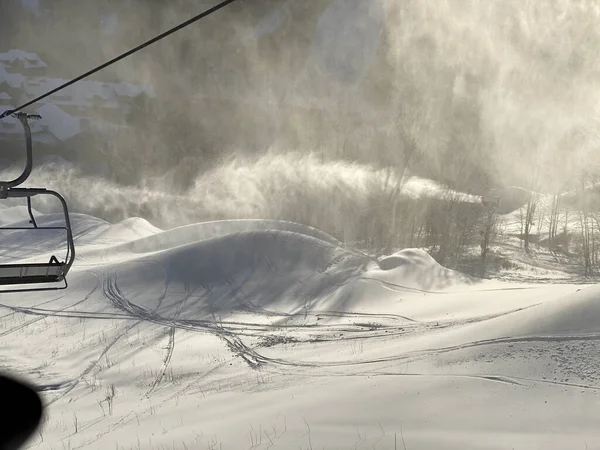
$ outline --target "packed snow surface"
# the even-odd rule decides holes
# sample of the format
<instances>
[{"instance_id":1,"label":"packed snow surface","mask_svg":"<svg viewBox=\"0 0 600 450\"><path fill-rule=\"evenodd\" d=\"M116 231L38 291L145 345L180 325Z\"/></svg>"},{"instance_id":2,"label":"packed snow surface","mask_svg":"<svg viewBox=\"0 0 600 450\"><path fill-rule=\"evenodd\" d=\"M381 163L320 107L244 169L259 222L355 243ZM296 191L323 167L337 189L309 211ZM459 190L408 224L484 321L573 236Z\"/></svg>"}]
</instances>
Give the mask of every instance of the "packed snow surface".
<instances>
[{"instance_id":1,"label":"packed snow surface","mask_svg":"<svg viewBox=\"0 0 600 450\"><path fill-rule=\"evenodd\" d=\"M230 221L203 223L162 232L141 218L111 224L90 216L72 214L78 257L70 275L68 291L0 295L0 367L36 383L48 406L44 426L28 445L36 449L586 449L600 448L600 433L597 421L600 410L600 288L581 285L512 284L474 279L439 266L425 251L410 249L376 260L343 245L328 234L297 224L273 221ZM60 232L25 233L0 229L0 245L3 262L30 261L61 253L65 241ZM0 210L1 227L27 224L26 210L16 207ZM38 222L57 225L60 216L46 215Z\"/></svg>"}]
</instances>

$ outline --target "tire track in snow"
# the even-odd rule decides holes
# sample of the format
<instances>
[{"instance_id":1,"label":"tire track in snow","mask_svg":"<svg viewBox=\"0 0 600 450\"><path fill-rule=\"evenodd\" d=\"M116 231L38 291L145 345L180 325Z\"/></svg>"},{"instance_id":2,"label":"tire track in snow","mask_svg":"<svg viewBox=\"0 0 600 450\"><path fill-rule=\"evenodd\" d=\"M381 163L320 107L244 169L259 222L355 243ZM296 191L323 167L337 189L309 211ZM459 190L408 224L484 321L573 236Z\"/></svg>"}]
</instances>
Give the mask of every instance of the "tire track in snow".
<instances>
[{"instance_id":1,"label":"tire track in snow","mask_svg":"<svg viewBox=\"0 0 600 450\"><path fill-rule=\"evenodd\" d=\"M67 311L33 308L13 307L0 304L0 306L12 309L17 312L27 315L50 317L76 318L81 319L93 319L128 320L132 319L130 315L100 312L82 311Z\"/></svg>"},{"instance_id":2,"label":"tire track in snow","mask_svg":"<svg viewBox=\"0 0 600 450\"><path fill-rule=\"evenodd\" d=\"M511 385L527 387L527 383L537 383L561 386L577 389L583 389L600 392L600 386L586 385L588 384L573 383L534 378L530 377L495 375L473 374L446 374L424 373L394 372L370 371L362 373L354 373L324 374L320 376L344 376L348 377L365 376L389 376L424 377L447 378L464 378L479 379L487 381L502 383Z\"/></svg>"},{"instance_id":3,"label":"tire track in snow","mask_svg":"<svg viewBox=\"0 0 600 450\"><path fill-rule=\"evenodd\" d=\"M219 324L216 317L213 312L214 323L203 321L199 324L189 320L183 323L177 318L171 319L163 318L156 311L150 311L131 302L126 298L118 286L116 273L112 272L105 279L103 288L105 296L109 299L114 306L126 312L135 318L165 326L170 326L173 330L173 337L176 328L185 329L189 331L204 332L215 335L224 341L230 350L235 354L241 357L251 368L255 369L269 361L269 359L264 357L251 348L245 345L240 338ZM210 287L204 286L210 294ZM179 307L182 308L184 302L181 302ZM186 300L190 297L188 293ZM171 360L169 356L167 363ZM168 288L165 288L165 295Z\"/></svg>"},{"instance_id":4,"label":"tire track in snow","mask_svg":"<svg viewBox=\"0 0 600 450\"><path fill-rule=\"evenodd\" d=\"M104 355L124 336L132 329L138 325L147 321L144 315L139 313L146 310L126 300L116 283L116 274L113 272L105 272L103 276L102 287L103 294L111 303L116 308L125 311L130 319L137 319L137 321L116 337L113 340L104 350L100 356L80 377L77 383L84 377L89 374L92 369L97 366ZM108 432L112 430L125 420L125 418L134 414L133 410L124 416L123 416L103 433L99 433L96 437L88 440L72 448L76 449L87 446L92 443L95 442ZM151 388L142 398L147 398L155 388L166 371L166 366L170 362L174 346L174 330L173 332L173 341L169 347L163 365L163 370ZM156 308L155 307L154 312L158 311L162 305L167 293L170 283L168 278L163 293L159 296ZM96 425L109 417L103 416L81 427L78 431L82 431ZM55 402L67 394L76 386L72 386L58 398L52 401ZM73 437L76 433L71 433L60 440L62 442ZM186 289L186 295L189 295L187 288Z\"/></svg>"},{"instance_id":5,"label":"tire track in snow","mask_svg":"<svg viewBox=\"0 0 600 450\"><path fill-rule=\"evenodd\" d=\"M421 293L441 295L454 294L469 294L481 292L515 291L516 290L528 290L539 289L539 286L508 287L500 288L475 289L467 291L435 291L413 287L387 281L365 276L360 276L358 280L382 285L387 288L395 292L403 292L407 290Z\"/></svg>"},{"instance_id":6,"label":"tire track in snow","mask_svg":"<svg viewBox=\"0 0 600 450\"><path fill-rule=\"evenodd\" d=\"M120 333L107 344L96 360L95 360L74 380L70 383L69 387L58 396L51 400L48 404L48 406L63 398L69 393L88 375L97 367L101 360L115 344L132 329L143 321L139 320L134 323L128 326L124 331Z\"/></svg>"},{"instance_id":7,"label":"tire track in snow","mask_svg":"<svg viewBox=\"0 0 600 450\"><path fill-rule=\"evenodd\" d=\"M420 323L421 321L405 316L397 314L381 313L367 313L353 312L335 311L322 311L317 313L311 314L317 316L325 316L341 318L353 317L375 319L379 319L398 320L406 321L414 323Z\"/></svg>"},{"instance_id":8,"label":"tire track in snow","mask_svg":"<svg viewBox=\"0 0 600 450\"><path fill-rule=\"evenodd\" d=\"M74 450L84 447L86 447L99 440L104 436L112 432L118 428L131 422L135 419L146 414L154 409L157 405L151 405L142 410L139 408L131 409L129 413L123 415L116 421L111 424L104 430L100 432L94 437L83 442L71 449ZM176 398L192 386L200 381L199 379L195 379L194 381L188 384L183 388L174 393L165 399L161 404L162 406L166 402ZM225 366L226 363L222 363L217 366L212 368L201 376L200 379L208 376ZM80 428L80 431L95 425L108 418L108 416L104 416ZM73 437L76 433L74 432L61 439L62 442ZM137 406L141 406L140 402Z\"/></svg>"},{"instance_id":9,"label":"tire track in snow","mask_svg":"<svg viewBox=\"0 0 600 450\"><path fill-rule=\"evenodd\" d=\"M428 355L444 353L471 348L482 346L503 344L510 343L550 342L586 341L600 341L600 334L583 334L581 335L529 336L508 338L510 337L503 337L484 340L475 341L457 345L416 351L411 354L415 355Z\"/></svg>"},{"instance_id":10,"label":"tire track in snow","mask_svg":"<svg viewBox=\"0 0 600 450\"><path fill-rule=\"evenodd\" d=\"M47 313L49 314L40 314L38 317L18 326L6 331L0 333L0 337L3 337L14 332L18 331L22 329L46 318L53 314ZM99 289L100 282L97 278L95 286L92 289L83 299L78 301L74 303L54 311L54 313L61 313L69 309L77 306L85 302ZM6 305L0 305L1 306L6 308L13 309L13 307Z\"/></svg>"},{"instance_id":11,"label":"tire track in snow","mask_svg":"<svg viewBox=\"0 0 600 450\"><path fill-rule=\"evenodd\" d=\"M171 327L171 330L180 329L192 332L198 332L211 334L223 340L233 354L242 358L252 368L256 368L265 361L257 361L250 355L245 355L246 352L251 354L255 352L244 344L237 336L223 326L224 322L217 318L213 310L212 315L214 321L200 320L185 320L179 319L171 320L160 317L157 313L145 315L141 320ZM134 315L145 310L134 305L126 298L118 287L115 273L110 273L106 282L105 294L114 305ZM137 416L151 410L153 406L146 408L141 414L137 408L131 411L109 426L105 431L73 448L73 450L87 446L99 440L103 436L132 421ZM171 401L194 384L198 383L200 379L196 379L166 399ZM223 362L205 373L201 378L208 376L225 366L228 362ZM212 295L212 289L207 284L200 284L208 294ZM90 426L107 418L103 417L94 422ZM227 324L244 325L243 323L229 322ZM62 439L62 441L73 436L73 434Z\"/></svg>"},{"instance_id":12,"label":"tire track in snow","mask_svg":"<svg viewBox=\"0 0 600 450\"><path fill-rule=\"evenodd\" d=\"M148 398L158 387L165 375L171 360L175 346L175 337L176 327L172 325L169 329L169 339L167 344L166 351L161 370L150 389L146 393L144 397ZM184 299L178 303L175 315L175 319L177 319L181 313L184 305L189 299L191 294L189 285L184 283L185 293ZM157 312L160 305L156 310ZM159 304L162 304L162 300Z\"/></svg>"},{"instance_id":13,"label":"tire track in snow","mask_svg":"<svg viewBox=\"0 0 600 450\"><path fill-rule=\"evenodd\" d=\"M174 348L174 333L177 328L184 329L190 331L200 331L215 334L214 323L211 328L203 322L202 329L179 324L172 320L164 319L157 315L158 308L151 314L144 313L141 315L135 315L147 310L140 308L128 301L118 287L116 273L112 272L107 275L104 281L104 294L111 302L115 306L124 310L133 316L139 318L138 323L147 321L170 327L170 335L173 336L173 341L163 362L163 367L165 371L172 355L172 349ZM115 422L108 426L107 430L100 433L93 438L86 441L72 448L73 450L84 447L96 442L104 436L117 428L130 422L138 415L140 409L132 409L130 412L122 416ZM92 426L106 419L106 416L86 425L83 429ZM150 394L154 391L154 386L141 398L148 398ZM189 286L186 284L186 302L190 295ZM205 376L225 365L222 363L217 367L210 370ZM60 442L64 442L75 434L72 434L63 438ZM209 286L203 285L204 289L210 293L211 291ZM153 407L149 407L144 410L145 413ZM183 302L181 302L179 312L183 307ZM165 287L164 295L166 295L167 287ZM199 381L194 380L190 385ZM175 394L168 399L175 398Z\"/></svg>"},{"instance_id":14,"label":"tire track in snow","mask_svg":"<svg viewBox=\"0 0 600 450\"><path fill-rule=\"evenodd\" d=\"M129 314L133 317L141 320L154 323L165 326L170 326L193 331L210 333L220 338L225 342L232 352L243 358L251 367L255 368L269 361L263 357L250 348L245 345L236 335L217 323L216 315L214 317L215 321L212 323L208 321L194 321L190 320L182 321L178 319L167 319L154 312L133 303L128 300L118 286L116 274L113 272L106 277L103 288L105 296L110 300L113 305Z\"/></svg>"},{"instance_id":15,"label":"tire track in snow","mask_svg":"<svg viewBox=\"0 0 600 450\"><path fill-rule=\"evenodd\" d=\"M130 302L124 295L118 285L115 273L111 273L106 279L104 291L106 295L114 305L138 319L162 325L175 327L189 331L209 333L223 340L232 353L240 357L253 369L257 369L267 364L291 367L315 368L322 367L338 367L354 365L360 365L403 360L415 356L404 354L366 360L337 361L323 362L309 362L286 360L264 356L255 349L260 346L252 347L247 346L236 333L227 329L214 313L212 322L204 320L199 321L193 320L168 319ZM203 286L210 295L211 291L209 286Z\"/></svg>"},{"instance_id":16,"label":"tire track in snow","mask_svg":"<svg viewBox=\"0 0 600 450\"><path fill-rule=\"evenodd\" d=\"M60 300L64 298L66 294L64 294L55 298L39 303L35 304L29 308L35 308L46 305L53 302ZM3 304L0 304L0 307L3 307L13 311L7 314L0 316L0 320L13 316L16 313L11 306Z\"/></svg>"},{"instance_id":17,"label":"tire track in snow","mask_svg":"<svg viewBox=\"0 0 600 450\"><path fill-rule=\"evenodd\" d=\"M155 380L150 388L144 395L147 399L158 387L164 377L167 370L173 354L175 343L175 335L176 327L171 327L169 330L169 337L166 349L166 353L163 361L161 369Z\"/></svg>"},{"instance_id":18,"label":"tire track in snow","mask_svg":"<svg viewBox=\"0 0 600 450\"><path fill-rule=\"evenodd\" d=\"M429 373L407 372L368 371L370 372L356 373L349 373L327 374L321 375L326 377L333 376L355 377L376 376L417 377L446 378L462 378L475 379L504 384L518 386L527 386L519 381L527 380L527 379L516 377L512 377L501 375L469 374L459 374Z\"/></svg>"},{"instance_id":19,"label":"tire track in snow","mask_svg":"<svg viewBox=\"0 0 600 450\"><path fill-rule=\"evenodd\" d=\"M399 360L411 358L415 359L415 355L404 354L385 358L357 361L347 361L324 363L296 362L266 357L258 353L252 348L248 346L227 327L238 324L240 328L253 325L239 322L224 322L220 320L213 314L213 322L202 320L179 319L179 314L173 319L161 317L156 311L153 312L130 302L119 288L117 281L116 274L110 274L105 294L115 306L140 319L169 327L172 332L177 328L189 331L200 332L212 334L224 340L233 353L243 358L250 366L254 368L266 363L291 367L310 367L314 368L327 367L346 366ZM124 416L95 438L74 448L80 448L98 440L104 435L133 420L133 411ZM481 376L473 375L469 377L484 379L493 382L512 384L519 384L506 377L498 376ZM344 316L345 313L337 312L330 312L334 315ZM210 296L211 289L207 286L203 286ZM187 385L185 389L199 381L195 379L191 384ZM366 316L376 318L376 314L369 314ZM407 318L399 315L398 319L407 320ZM178 394L173 394L168 400L175 398ZM266 329L271 328L267 325L259 325ZM213 372L217 368L210 369L209 373ZM382 315L389 319L391 315ZM413 374L414 377L422 374ZM293 327L302 329L306 327ZM355 314L361 316L360 312ZM170 347L174 347L174 342ZM162 367L166 367L166 362Z\"/></svg>"},{"instance_id":20,"label":"tire track in snow","mask_svg":"<svg viewBox=\"0 0 600 450\"><path fill-rule=\"evenodd\" d=\"M286 366L319 368L317 367L333 367L356 366L399 361L414 361L436 355L449 352L480 346L509 343L530 342L556 342L590 340L600 341L600 335L586 335L582 336L536 336L520 338L500 338L474 342L452 346L429 349L407 352L397 355L392 355L378 358L341 361L330 361L310 362L274 359L263 357L267 362Z\"/></svg>"},{"instance_id":21,"label":"tire track in snow","mask_svg":"<svg viewBox=\"0 0 600 450\"><path fill-rule=\"evenodd\" d=\"M106 294L115 305L136 318L162 325L183 329L188 331L201 332L212 334L221 339L225 342L230 351L244 360L251 368L256 369L267 364L291 367L306 368L356 366L414 359L420 359L435 354L466 347L462 346L434 349L412 352L404 352L398 355L391 355L378 358L356 359L344 361L322 361L318 362L300 361L268 357L260 353L256 350L260 345L253 347L247 346L236 333L226 327L226 323L219 320L213 312L213 321L185 319L168 319L130 302L119 289L115 274L111 274L107 285ZM476 321L482 321L524 309L520 309L485 318L476 319ZM446 324L447 327L462 325L470 321ZM242 328L247 327L251 324L238 323ZM204 285L206 291L211 294L210 286ZM238 291L233 290L236 295L240 295ZM485 345L484 341L476 345ZM487 343L495 343L494 339ZM297 327L302 329L307 327Z\"/></svg>"},{"instance_id":22,"label":"tire track in snow","mask_svg":"<svg viewBox=\"0 0 600 450\"><path fill-rule=\"evenodd\" d=\"M452 346L435 348L406 352L400 355L396 355L368 360L342 361L332 362L321 362L317 364L298 362L292 363L290 360L290 365L301 367L340 367L354 365L358 366L363 365L399 361L403 361L410 362L445 353L471 348L488 345L493 345L509 343L542 342L590 341L600 341L600 334L593 334L591 335L567 336L534 336L515 338L500 338L478 341ZM568 383L555 382L548 380L537 380L524 378L519 379L555 384L563 384L567 386L572 385ZM518 377L511 377L517 380ZM576 383L572 386L579 386Z\"/></svg>"},{"instance_id":23,"label":"tire track in snow","mask_svg":"<svg viewBox=\"0 0 600 450\"><path fill-rule=\"evenodd\" d=\"M65 397L69 393L99 364L101 360L115 344L131 330L146 321L142 318L137 317L128 310L124 309L128 313L128 317L133 320L137 319L136 322L127 327L124 331L115 337L103 350L97 359L91 363L83 373L69 384L68 388L47 404L50 405ZM102 283L102 288L104 296L109 299L114 306L120 309L123 309L122 305L126 306L119 297L119 288L112 283L114 279L113 274L104 273ZM106 418L106 415L81 427L78 431L81 431L95 425ZM167 282L163 293L159 298L156 310L161 306L167 292L169 283ZM61 439L61 442L75 435L71 434ZM98 282L98 288L100 283ZM74 448L80 448L80 446Z\"/></svg>"},{"instance_id":24,"label":"tire track in snow","mask_svg":"<svg viewBox=\"0 0 600 450\"><path fill-rule=\"evenodd\" d=\"M171 326L190 331L207 333L212 334L223 340L232 353L240 357L253 369L257 369L267 364L301 368L338 367L357 366L414 359L420 359L438 353L452 350L450 349L434 349L422 351L403 353L399 355L392 355L378 358L358 359L343 361L323 361L317 362L297 361L268 357L255 350L261 346L250 347L244 343L236 333L226 328L224 323L219 320L213 312L213 322L204 320L178 319L166 319L143 308L128 301L119 289L116 278L116 274L110 274L106 294L116 306L127 312L136 318L165 326ZM209 286L203 286L210 295L211 291ZM456 326L463 323L446 325L449 326Z\"/></svg>"},{"instance_id":25,"label":"tire track in snow","mask_svg":"<svg viewBox=\"0 0 600 450\"><path fill-rule=\"evenodd\" d=\"M598 386L587 385L575 383L564 382L542 379L531 378L519 377L513 377L513 378L524 381L529 382L537 383L554 385L567 387L581 389L589 390L593 391L600 392L600 387Z\"/></svg>"}]
</instances>

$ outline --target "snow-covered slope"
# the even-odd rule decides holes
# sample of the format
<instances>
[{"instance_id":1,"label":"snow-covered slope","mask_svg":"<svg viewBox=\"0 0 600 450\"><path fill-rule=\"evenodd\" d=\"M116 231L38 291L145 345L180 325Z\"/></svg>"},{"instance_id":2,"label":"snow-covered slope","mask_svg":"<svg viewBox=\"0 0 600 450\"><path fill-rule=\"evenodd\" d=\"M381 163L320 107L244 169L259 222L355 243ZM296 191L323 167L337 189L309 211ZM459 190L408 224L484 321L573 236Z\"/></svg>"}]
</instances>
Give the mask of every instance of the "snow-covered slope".
<instances>
[{"instance_id":1,"label":"snow-covered slope","mask_svg":"<svg viewBox=\"0 0 600 450\"><path fill-rule=\"evenodd\" d=\"M45 424L28 448L203 449L361 449L600 448L600 435L595 419L600 410L596 395L600 389L598 339L600 332L599 288L577 285L520 285L472 279L442 267L421 250L406 250L375 261L317 230L295 224L271 221L224 221L189 226L163 232L140 218L111 224L89 216L73 215L78 255L67 291L42 294L3 294L0 298L0 366L37 384L48 406ZM31 259L35 250L45 254L58 251L65 242L59 237L27 239L14 232L0 234L0 248L11 261ZM2 225L25 219L22 209L2 209ZM49 214L40 220L51 224L57 218Z\"/></svg>"}]
</instances>

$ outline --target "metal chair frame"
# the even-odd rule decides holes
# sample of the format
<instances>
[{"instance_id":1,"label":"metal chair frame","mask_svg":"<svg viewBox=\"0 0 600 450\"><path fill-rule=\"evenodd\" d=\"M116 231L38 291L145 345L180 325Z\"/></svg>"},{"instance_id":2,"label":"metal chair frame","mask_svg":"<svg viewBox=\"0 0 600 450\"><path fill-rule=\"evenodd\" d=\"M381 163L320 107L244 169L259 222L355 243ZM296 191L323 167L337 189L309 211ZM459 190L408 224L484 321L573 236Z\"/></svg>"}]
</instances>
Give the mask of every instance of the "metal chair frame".
<instances>
[{"instance_id":1,"label":"metal chair frame","mask_svg":"<svg viewBox=\"0 0 600 450\"><path fill-rule=\"evenodd\" d=\"M27 157L24 170L16 179L5 182L0 180L0 199L17 198L26 198L31 227L1 227L0 230L62 230L66 231L67 241L67 252L64 261L60 261L53 255L47 263L0 264L0 286L62 283L57 286L26 288L0 288L0 293L19 292L45 291L66 289L68 285L66 277L75 259L75 248L67 204L64 198L57 192L41 188L23 188L17 187L28 179L33 167L33 157L31 131L28 120L40 117L19 113L14 115L22 124L25 132ZM65 222L65 227L44 227L38 225L33 213L31 198L39 195L49 195L58 199L62 206Z\"/></svg>"}]
</instances>

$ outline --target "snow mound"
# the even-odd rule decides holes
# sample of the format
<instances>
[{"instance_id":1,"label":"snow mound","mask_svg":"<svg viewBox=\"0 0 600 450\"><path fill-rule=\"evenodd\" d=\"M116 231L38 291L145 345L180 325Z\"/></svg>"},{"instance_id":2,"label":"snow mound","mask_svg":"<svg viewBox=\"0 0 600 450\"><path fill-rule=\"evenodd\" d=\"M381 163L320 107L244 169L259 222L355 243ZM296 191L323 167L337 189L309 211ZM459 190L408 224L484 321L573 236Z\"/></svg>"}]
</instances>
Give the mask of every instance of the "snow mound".
<instances>
[{"instance_id":1,"label":"snow mound","mask_svg":"<svg viewBox=\"0 0 600 450\"><path fill-rule=\"evenodd\" d=\"M116 295L121 308L125 301L136 310L155 311L163 317L184 317L190 319L205 319L236 313L296 314L309 305L321 304L331 307L345 298L343 287L359 278L371 263L369 258L308 235L280 229L259 229L251 231L243 231L205 239L158 252L156 245L152 246L152 253L132 261L115 264L109 269L118 288L111 291L109 297ZM190 236L175 236L186 231L198 232L194 227L169 232L167 240L183 242ZM159 234L156 241L151 238L143 240L147 250L149 242L165 245ZM132 247L140 246L140 241L133 241Z\"/></svg>"},{"instance_id":2,"label":"snow mound","mask_svg":"<svg viewBox=\"0 0 600 450\"><path fill-rule=\"evenodd\" d=\"M14 223L28 220L29 218L26 206L9 206L2 204L0 207L0 226L9 226Z\"/></svg>"},{"instance_id":3,"label":"snow mound","mask_svg":"<svg viewBox=\"0 0 600 450\"><path fill-rule=\"evenodd\" d=\"M473 283L476 279L446 268L440 265L433 257L423 250L419 249L405 249L392 255L381 258L378 262L379 268L369 272L368 276L386 283L393 287L427 290L434 290L447 288L453 285L468 283Z\"/></svg>"},{"instance_id":4,"label":"snow mound","mask_svg":"<svg viewBox=\"0 0 600 450\"><path fill-rule=\"evenodd\" d=\"M411 265L418 265L424 268L434 269L438 267L439 265L428 253L420 249L405 249L391 255L383 257L378 261L379 265L382 270L389 270L398 268L402 266Z\"/></svg>"},{"instance_id":5,"label":"snow mound","mask_svg":"<svg viewBox=\"0 0 600 450\"><path fill-rule=\"evenodd\" d=\"M32 262L45 259L51 255L59 256L66 254L67 244L67 236L64 215L60 213L43 214L37 211L33 211L38 227L52 227L56 229L33 229L26 206L15 206L0 208L0 262ZM90 246L94 247L103 246L110 248L118 244L126 242L160 232L158 228L154 227L144 219L137 218L127 219L116 224L112 224L101 219L84 214L70 213L70 220L78 256L76 262L80 260L80 255L88 252ZM8 229L6 228L23 228L22 230Z\"/></svg>"},{"instance_id":6,"label":"snow mound","mask_svg":"<svg viewBox=\"0 0 600 450\"><path fill-rule=\"evenodd\" d=\"M104 228L99 234L94 237L96 240L100 240L104 242L114 242L123 241L128 242L137 239L142 239L162 232L162 230L154 226L144 219L135 217L137 218L133 218L125 219L115 224L112 224Z\"/></svg>"},{"instance_id":7,"label":"snow mound","mask_svg":"<svg viewBox=\"0 0 600 450\"><path fill-rule=\"evenodd\" d=\"M527 347L525 353L533 351L544 352L550 347L563 346L567 343L574 342L569 351L578 353L570 355L574 360L583 357L580 352L586 353L588 344L593 344L600 339L600 287L595 286L574 290L566 285L550 289L543 295L533 289L527 294L530 288L513 288L521 299L521 307L512 311L493 316L484 321L476 321L461 328L457 328L428 341L427 346L438 345L469 358L482 353L482 349L488 347L509 351L513 358L522 357L518 364L514 363L512 368L515 373L537 371L541 374L547 370L541 367L547 363L543 360L533 361L516 346ZM493 299L495 292L506 298L510 291L503 289L497 292L490 291L485 293L486 300ZM600 383L600 376L595 377Z\"/></svg>"},{"instance_id":8,"label":"snow mound","mask_svg":"<svg viewBox=\"0 0 600 450\"><path fill-rule=\"evenodd\" d=\"M199 223L173 229L134 241L127 244L127 250L136 253L147 253L159 251L207 239L215 238L231 234L259 230L277 230L293 232L315 238L333 245L343 245L331 236L314 228L291 222L272 220L249 220L227 220Z\"/></svg>"},{"instance_id":9,"label":"snow mound","mask_svg":"<svg viewBox=\"0 0 600 450\"><path fill-rule=\"evenodd\" d=\"M514 317L505 333L509 331L512 335L523 336L544 336L548 337L593 335L600 334L600 287L594 286L585 288L550 302L546 302L533 308L520 312Z\"/></svg>"}]
</instances>

